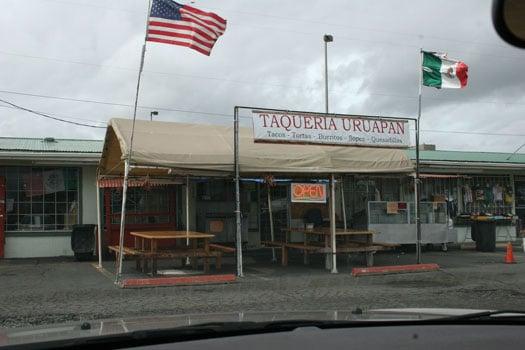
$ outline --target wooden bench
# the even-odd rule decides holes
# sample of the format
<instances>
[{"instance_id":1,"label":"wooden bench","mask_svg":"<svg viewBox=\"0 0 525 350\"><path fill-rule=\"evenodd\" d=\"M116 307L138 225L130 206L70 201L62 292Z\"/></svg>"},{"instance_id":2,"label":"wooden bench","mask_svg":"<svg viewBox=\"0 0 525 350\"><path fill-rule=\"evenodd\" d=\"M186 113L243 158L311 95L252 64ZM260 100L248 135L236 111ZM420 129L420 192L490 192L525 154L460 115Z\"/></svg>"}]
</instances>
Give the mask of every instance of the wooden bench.
<instances>
[{"instance_id":1,"label":"wooden bench","mask_svg":"<svg viewBox=\"0 0 525 350\"><path fill-rule=\"evenodd\" d=\"M128 247L124 247L123 250L123 255L126 256L135 256L140 255L144 252L142 252L133 248ZM120 250L118 245L114 246L108 246L108 248L109 250L114 252L117 254L119 254L119 250Z\"/></svg>"},{"instance_id":2,"label":"wooden bench","mask_svg":"<svg viewBox=\"0 0 525 350\"><path fill-rule=\"evenodd\" d=\"M123 257L130 256L135 257L133 258L138 258L144 255L144 252L137 250L136 249L124 246L122 251ZM116 246L108 246L109 250L115 253L115 269L117 269L119 260L120 246L118 245L114 245Z\"/></svg>"},{"instance_id":3,"label":"wooden bench","mask_svg":"<svg viewBox=\"0 0 525 350\"><path fill-rule=\"evenodd\" d=\"M170 259L181 258L183 266L185 262L184 259L189 258L191 259L193 268L197 269L197 258L203 258L204 272L209 272L209 258L215 258L215 265L217 270L222 269L222 250L211 250L207 252L202 248L196 249L186 248L182 248L171 250L160 250L153 252L146 250L139 250L125 246L123 249L123 256L131 256L137 259L137 269L144 271L147 269L147 259L152 259L152 268L153 270L155 265L154 260L159 259ZM108 249L114 252L116 257L115 264L118 265L119 247L118 245L116 246L109 246ZM143 265L141 268L141 260Z\"/></svg>"},{"instance_id":4,"label":"wooden bench","mask_svg":"<svg viewBox=\"0 0 525 350\"><path fill-rule=\"evenodd\" d=\"M337 245L336 254L364 253L367 267L373 266L374 260L374 255L377 251L388 250L396 245L387 245L373 243L370 245L365 242L349 242L349 243ZM306 245L303 243L282 243L282 266L288 266L288 249L295 249L303 251L304 257L304 264L308 264L308 254L327 254L331 253L331 248L327 248L322 245L314 245L310 244Z\"/></svg>"},{"instance_id":5,"label":"wooden bench","mask_svg":"<svg viewBox=\"0 0 525 350\"><path fill-rule=\"evenodd\" d=\"M364 253L366 260L366 264L368 267L373 266L373 260L374 254L378 251L387 250L400 246L396 244L377 242L373 242L371 245L364 241L358 241L352 240L345 243L337 244L336 254ZM304 255L304 264L308 264L308 258L309 254L327 254L331 253L331 248L327 248L321 243L317 245L313 242L309 242L305 246L304 242L288 243L276 241L262 241L261 244L268 247L274 247L281 248L282 252L281 258L282 262L282 266L288 266L289 249L294 249L301 250Z\"/></svg>"},{"instance_id":6,"label":"wooden bench","mask_svg":"<svg viewBox=\"0 0 525 350\"><path fill-rule=\"evenodd\" d=\"M207 253L203 248L195 249L186 249L182 249L168 250L160 250L156 252L153 258L158 259L175 259L180 258L183 266L185 263L185 259L189 257L192 263L192 266L195 270L197 267L197 258L203 258L204 272L209 272L210 268L210 259L213 258L215 259L215 265L217 270L220 270L222 267L222 251L218 250L211 250Z\"/></svg>"},{"instance_id":7,"label":"wooden bench","mask_svg":"<svg viewBox=\"0 0 525 350\"><path fill-rule=\"evenodd\" d=\"M282 266L288 266L288 253L289 249L295 249L303 251L303 261L305 265L308 264L309 253L324 253L327 249L323 246L309 244L307 245L303 243L283 243L282 248Z\"/></svg>"},{"instance_id":8,"label":"wooden bench","mask_svg":"<svg viewBox=\"0 0 525 350\"><path fill-rule=\"evenodd\" d=\"M378 246L382 246L386 248L396 248L400 247L400 244L393 243L379 242L374 241L373 244Z\"/></svg>"},{"instance_id":9,"label":"wooden bench","mask_svg":"<svg viewBox=\"0 0 525 350\"><path fill-rule=\"evenodd\" d=\"M261 244L267 247L278 247L280 248L285 243L278 241L261 241Z\"/></svg>"},{"instance_id":10,"label":"wooden bench","mask_svg":"<svg viewBox=\"0 0 525 350\"><path fill-rule=\"evenodd\" d=\"M224 253L234 253L236 252L236 248L231 247L214 243L211 243L208 245L210 249L220 251Z\"/></svg>"}]
</instances>

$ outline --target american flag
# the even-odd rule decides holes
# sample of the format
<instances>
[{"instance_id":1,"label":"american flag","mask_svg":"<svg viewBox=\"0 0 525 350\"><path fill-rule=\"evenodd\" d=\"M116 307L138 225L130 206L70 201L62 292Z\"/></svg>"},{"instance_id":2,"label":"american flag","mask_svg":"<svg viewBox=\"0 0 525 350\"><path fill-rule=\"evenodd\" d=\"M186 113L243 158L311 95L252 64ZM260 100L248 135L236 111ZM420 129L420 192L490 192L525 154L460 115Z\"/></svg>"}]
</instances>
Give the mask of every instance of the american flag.
<instances>
[{"instance_id":1,"label":"american flag","mask_svg":"<svg viewBox=\"0 0 525 350\"><path fill-rule=\"evenodd\" d=\"M226 20L222 18L214 13L203 11L187 5L183 5L171 0L153 0L150 14L148 22L147 37L147 41L163 43L184 46L191 48L201 53L209 56L216 41L226 30Z\"/></svg>"}]
</instances>

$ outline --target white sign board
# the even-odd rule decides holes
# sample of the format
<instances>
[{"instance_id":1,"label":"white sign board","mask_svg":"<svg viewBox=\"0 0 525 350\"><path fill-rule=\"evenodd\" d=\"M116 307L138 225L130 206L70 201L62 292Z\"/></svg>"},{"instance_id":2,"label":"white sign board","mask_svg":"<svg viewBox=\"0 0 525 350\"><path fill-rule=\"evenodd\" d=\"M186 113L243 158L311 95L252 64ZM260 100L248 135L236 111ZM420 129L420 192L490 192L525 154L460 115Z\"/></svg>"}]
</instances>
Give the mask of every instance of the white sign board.
<instances>
[{"instance_id":1,"label":"white sign board","mask_svg":"<svg viewBox=\"0 0 525 350\"><path fill-rule=\"evenodd\" d=\"M262 111L252 110L252 116L254 136L255 141L322 144L339 145L351 145L406 148L410 146L410 137L408 120L398 119L383 119L376 117L348 116L333 116L320 114L296 113L273 111Z\"/></svg>"}]
</instances>

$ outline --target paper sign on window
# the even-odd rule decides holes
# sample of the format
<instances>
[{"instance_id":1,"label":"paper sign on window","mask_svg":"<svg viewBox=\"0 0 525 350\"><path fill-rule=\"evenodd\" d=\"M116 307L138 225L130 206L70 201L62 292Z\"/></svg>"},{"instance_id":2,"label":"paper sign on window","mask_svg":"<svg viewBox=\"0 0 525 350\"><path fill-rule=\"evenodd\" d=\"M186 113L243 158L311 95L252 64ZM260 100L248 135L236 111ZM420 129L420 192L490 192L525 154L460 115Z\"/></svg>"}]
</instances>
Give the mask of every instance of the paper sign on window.
<instances>
[{"instance_id":1,"label":"paper sign on window","mask_svg":"<svg viewBox=\"0 0 525 350\"><path fill-rule=\"evenodd\" d=\"M398 203L396 202L387 202L387 214L397 214L398 212Z\"/></svg>"}]
</instances>

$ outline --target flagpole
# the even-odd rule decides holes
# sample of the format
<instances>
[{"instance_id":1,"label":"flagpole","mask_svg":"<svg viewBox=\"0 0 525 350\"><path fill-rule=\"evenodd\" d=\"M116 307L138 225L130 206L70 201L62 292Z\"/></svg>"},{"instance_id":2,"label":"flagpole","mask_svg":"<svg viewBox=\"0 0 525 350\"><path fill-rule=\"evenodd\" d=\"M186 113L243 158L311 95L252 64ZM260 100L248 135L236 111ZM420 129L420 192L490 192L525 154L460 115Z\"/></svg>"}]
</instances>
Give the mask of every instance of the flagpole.
<instances>
[{"instance_id":1,"label":"flagpole","mask_svg":"<svg viewBox=\"0 0 525 350\"><path fill-rule=\"evenodd\" d=\"M138 100L140 88L141 77L143 69L145 56L149 19L151 8L151 0L149 0L146 21L144 41L141 53L141 57L137 81L134 106L133 118L129 149L125 163L125 169L123 183L123 190L121 214L119 238L118 270L117 271L116 282L119 282L122 274L123 266L123 250L125 230L126 195L131 162L131 158L133 146L134 132L137 112Z\"/></svg>"},{"instance_id":2,"label":"flagpole","mask_svg":"<svg viewBox=\"0 0 525 350\"><path fill-rule=\"evenodd\" d=\"M422 95L423 73L423 51L421 47L420 50L419 80L418 107L418 114L416 124L416 172L414 189L415 207L416 233L416 256L417 264L421 264L422 261L421 256L421 247L422 235L421 231L420 208L420 187L419 164L419 152L420 130L421 106Z\"/></svg>"}]
</instances>

